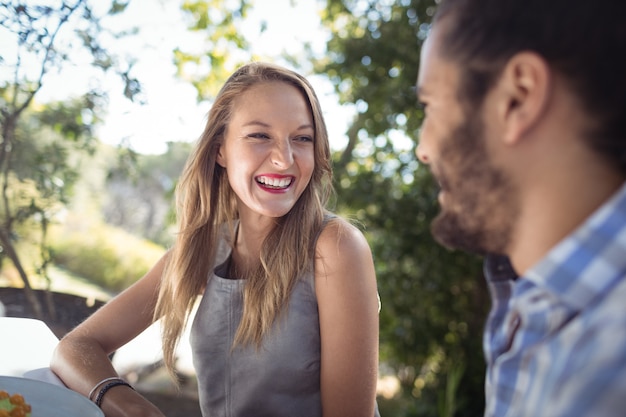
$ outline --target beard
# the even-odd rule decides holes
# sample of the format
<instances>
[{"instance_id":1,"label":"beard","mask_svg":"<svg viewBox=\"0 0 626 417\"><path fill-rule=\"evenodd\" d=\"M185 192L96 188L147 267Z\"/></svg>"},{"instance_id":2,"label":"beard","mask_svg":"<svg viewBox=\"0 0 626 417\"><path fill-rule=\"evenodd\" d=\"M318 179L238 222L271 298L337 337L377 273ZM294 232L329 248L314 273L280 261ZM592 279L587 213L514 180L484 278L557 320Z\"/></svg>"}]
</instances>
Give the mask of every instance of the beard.
<instances>
[{"instance_id":1,"label":"beard","mask_svg":"<svg viewBox=\"0 0 626 417\"><path fill-rule=\"evenodd\" d=\"M493 165L484 140L484 125L477 112L472 118L466 110L464 120L448 136L441 139L442 145L439 165L430 165L445 194L445 198L441 205L441 211L431 224L431 232L439 243L451 249L458 249L482 255L489 253L505 254L510 245L513 227L518 212L517 195L508 177L504 172Z\"/></svg>"}]
</instances>

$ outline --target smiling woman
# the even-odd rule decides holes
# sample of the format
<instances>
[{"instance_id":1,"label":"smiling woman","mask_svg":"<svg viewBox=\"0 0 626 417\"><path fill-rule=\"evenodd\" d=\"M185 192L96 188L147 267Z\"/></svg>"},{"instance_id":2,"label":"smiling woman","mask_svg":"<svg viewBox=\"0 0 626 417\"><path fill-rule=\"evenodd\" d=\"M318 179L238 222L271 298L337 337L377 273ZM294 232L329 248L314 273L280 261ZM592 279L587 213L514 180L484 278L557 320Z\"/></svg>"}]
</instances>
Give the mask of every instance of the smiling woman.
<instances>
[{"instance_id":1,"label":"smiling woman","mask_svg":"<svg viewBox=\"0 0 626 417\"><path fill-rule=\"evenodd\" d=\"M118 378L107 356L159 319L162 323L165 366L173 370L175 349L192 308L201 297L191 328L191 344L203 415L257 415L317 417L378 416L375 397L378 363L378 301L376 280L371 252L361 231L325 208L332 192L330 149L327 132L318 99L309 82L299 74L272 64L253 63L239 68L222 87L209 113L206 127L188 161L177 188L179 232L175 246L139 281L107 304L59 342L52 368L68 386L82 393L94 392L107 416L149 415L163 417L162 412ZM104 382L112 379L119 382L112 388Z\"/></svg>"},{"instance_id":2,"label":"smiling woman","mask_svg":"<svg viewBox=\"0 0 626 417\"><path fill-rule=\"evenodd\" d=\"M314 130L312 116L304 95L297 88L282 82L273 81L252 86L236 100L237 109L226 129L225 139L218 154L217 163L225 169L228 180L239 201L239 218L242 223L255 222L270 222L267 227L271 227L274 218L283 216L292 208L309 183L314 169Z\"/></svg>"}]
</instances>

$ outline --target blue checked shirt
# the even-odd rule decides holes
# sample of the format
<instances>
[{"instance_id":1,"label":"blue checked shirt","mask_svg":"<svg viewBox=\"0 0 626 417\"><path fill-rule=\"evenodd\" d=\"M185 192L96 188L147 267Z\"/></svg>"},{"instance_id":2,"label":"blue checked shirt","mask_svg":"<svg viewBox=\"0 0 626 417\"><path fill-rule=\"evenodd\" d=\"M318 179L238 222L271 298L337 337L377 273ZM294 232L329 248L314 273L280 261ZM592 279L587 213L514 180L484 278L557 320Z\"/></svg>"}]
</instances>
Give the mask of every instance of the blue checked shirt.
<instances>
[{"instance_id":1,"label":"blue checked shirt","mask_svg":"<svg viewBox=\"0 0 626 417\"><path fill-rule=\"evenodd\" d=\"M483 341L488 368L486 382L486 417L603 417L626 416L626 184L614 196L590 217L580 227L551 250L544 259L518 278L505 257L490 256L486 259L485 270L493 302Z\"/></svg>"}]
</instances>

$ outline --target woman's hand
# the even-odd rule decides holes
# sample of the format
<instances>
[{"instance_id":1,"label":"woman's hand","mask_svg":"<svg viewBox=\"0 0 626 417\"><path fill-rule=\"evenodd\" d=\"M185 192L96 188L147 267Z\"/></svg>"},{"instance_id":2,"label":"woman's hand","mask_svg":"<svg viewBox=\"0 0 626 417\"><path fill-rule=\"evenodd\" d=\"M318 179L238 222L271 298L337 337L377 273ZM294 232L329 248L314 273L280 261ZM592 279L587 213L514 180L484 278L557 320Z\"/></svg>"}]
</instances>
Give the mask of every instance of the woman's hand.
<instances>
[{"instance_id":1,"label":"woman's hand","mask_svg":"<svg viewBox=\"0 0 626 417\"><path fill-rule=\"evenodd\" d=\"M131 388L124 386L117 386L110 389L103 398L101 408L107 417L166 417L157 407Z\"/></svg>"}]
</instances>

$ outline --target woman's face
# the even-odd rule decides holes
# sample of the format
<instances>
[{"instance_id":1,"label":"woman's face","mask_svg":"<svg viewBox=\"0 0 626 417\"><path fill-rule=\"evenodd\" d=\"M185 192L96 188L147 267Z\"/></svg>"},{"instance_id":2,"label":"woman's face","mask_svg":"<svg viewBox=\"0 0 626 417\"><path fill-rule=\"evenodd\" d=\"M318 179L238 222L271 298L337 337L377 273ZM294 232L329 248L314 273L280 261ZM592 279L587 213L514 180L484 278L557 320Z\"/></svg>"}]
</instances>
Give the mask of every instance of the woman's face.
<instances>
[{"instance_id":1,"label":"woman's face","mask_svg":"<svg viewBox=\"0 0 626 417\"><path fill-rule=\"evenodd\" d=\"M217 163L226 169L229 183L238 199L240 218L252 215L270 217L281 217L289 212L308 185L314 169L314 144L315 134L312 116L308 104L301 92L293 86L283 82L266 82L250 88L234 101L232 117L226 129L224 141L218 153Z\"/></svg>"}]
</instances>

